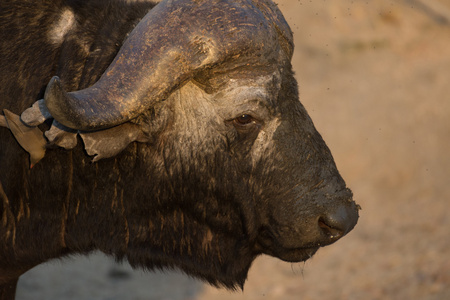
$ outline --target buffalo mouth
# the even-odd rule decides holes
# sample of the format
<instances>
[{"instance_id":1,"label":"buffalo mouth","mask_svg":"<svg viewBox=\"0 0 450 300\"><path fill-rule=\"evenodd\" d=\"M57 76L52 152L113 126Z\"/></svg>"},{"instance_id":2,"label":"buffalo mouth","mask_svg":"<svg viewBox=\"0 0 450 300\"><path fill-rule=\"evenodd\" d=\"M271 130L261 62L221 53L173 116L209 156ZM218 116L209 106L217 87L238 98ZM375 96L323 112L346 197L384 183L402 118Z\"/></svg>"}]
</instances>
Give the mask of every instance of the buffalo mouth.
<instances>
[{"instance_id":1,"label":"buffalo mouth","mask_svg":"<svg viewBox=\"0 0 450 300\"><path fill-rule=\"evenodd\" d=\"M297 247L286 247L279 243L275 237L270 230L266 229L262 229L259 235L257 243L257 248L263 253L271 256L276 257L284 261L293 263L302 262L307 260L311 258L317 251L320 247L320 245L305 245Z\"/></svg>"}]
</instances>

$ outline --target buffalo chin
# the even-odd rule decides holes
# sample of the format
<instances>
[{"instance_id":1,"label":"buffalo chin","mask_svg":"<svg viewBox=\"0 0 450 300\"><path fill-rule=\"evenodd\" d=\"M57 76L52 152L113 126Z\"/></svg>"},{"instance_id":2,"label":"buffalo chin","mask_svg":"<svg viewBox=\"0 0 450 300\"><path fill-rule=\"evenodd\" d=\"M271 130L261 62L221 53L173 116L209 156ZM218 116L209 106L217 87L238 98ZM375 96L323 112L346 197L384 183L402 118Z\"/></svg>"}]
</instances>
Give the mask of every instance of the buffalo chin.
<instances>
[{"instance_id":1,"label":"buffalo chin","mask_svg":"<svg viewBox=\"0 0 450 300\"><path fill-rule=\"evenodd\" d=\"M296 263L305 261L311 258L317 251L320 247L313 247L309 248L286 249L279 248L281 249L270 249L270 250L265 253L267 254L276 257L284 261L292 263Z\"/></svg>"},{"instance_id":2,"label":"buffalo chin","mask_svg":"<svg viewBox=\"0 0 450 300\"><path fill-rule=\"evenodd\" d=\"M306 261L314 255L321 246L317 244L311 244L299 245L299 247L289 247L282 244L279 240L275 238L272 232L266 228L260 231L258 238L256 247L260 253L276 257L284 261L294 263Z\"/></svg>"},{"instance_id":3,"label":"buffalo chin","mask_svg":"<svg viewBox=\"0 0 450 300\"><path fill-rule=\"evenodd\" d=\"M284 261L292 263L296 263L305 261L311 258L318 250L320 246L309 247L287 248L277 245L273 244L269 245L263 241L259 241L257 247L259 252L271 256L276 257Z\"/></svg>"}]
</instances>

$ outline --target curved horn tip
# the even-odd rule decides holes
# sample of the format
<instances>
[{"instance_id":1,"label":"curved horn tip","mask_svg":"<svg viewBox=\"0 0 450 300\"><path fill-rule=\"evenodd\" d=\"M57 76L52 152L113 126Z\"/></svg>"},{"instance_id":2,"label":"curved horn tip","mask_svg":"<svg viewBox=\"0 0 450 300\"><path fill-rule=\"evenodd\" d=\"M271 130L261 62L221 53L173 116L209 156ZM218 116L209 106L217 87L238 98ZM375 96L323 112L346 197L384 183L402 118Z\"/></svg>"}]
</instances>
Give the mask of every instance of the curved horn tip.
<instances>
[{"instance_id":1,"label":"curved horn tip","mask_svg":"<svg viewBox=\"0 0 450 300\"><path fill-rule=\"evenodd\" d=\"M49 109L51 113L53 111L49 108L55 106L55 105L61 97L64 92L62 87L60 78L57 76L53 76L50 80L46 88L44 96L44 100L46 105L48 109Z\"/></svg>"},{"instance_id":2,"label":"curved horn tip","mask_svg":"<svg viewBox=\"0 0 450 300\"><path fill-rule=\"evenodd\" d=\"M65 90L63 89L61 81L58 76L53 76L49 82L45 91L44 97L44 101L45 105L50 113L52 117L60 123L67 127L77 129L79 124L72 122L70 116L72 112L69 104L70 100Z\"/></svg>"}]
</instances>

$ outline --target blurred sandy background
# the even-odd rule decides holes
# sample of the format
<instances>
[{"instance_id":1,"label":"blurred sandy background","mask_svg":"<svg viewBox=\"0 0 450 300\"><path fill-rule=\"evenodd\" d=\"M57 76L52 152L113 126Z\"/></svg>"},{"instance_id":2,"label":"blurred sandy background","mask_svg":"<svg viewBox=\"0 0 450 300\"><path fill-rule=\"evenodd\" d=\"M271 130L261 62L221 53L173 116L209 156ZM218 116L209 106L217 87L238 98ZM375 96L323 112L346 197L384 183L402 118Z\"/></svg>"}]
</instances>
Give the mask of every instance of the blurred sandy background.
<instances>
[{"instance_id":1,"label":"blurred sandy background","mask_svg":"<svg viewBox=\"0 0 450 300\"><path fill-rule=\"evenodd\" d=\"M450 0L353 0L278 0L279 6L295 34L294 66L300 86L301 99L331 150L340 171L362 208L358 225L350 234L335 244L321 249L309 262L298 264L285 263L273 258L261 257L255 261L243 293L218 290L176 273L149 273L133 272L126 266L118 266L100 255L51 263L33 270L20 280L17 299L218 299L416 299L439 300L450 299Z\"/></svg>"}]
</instances>

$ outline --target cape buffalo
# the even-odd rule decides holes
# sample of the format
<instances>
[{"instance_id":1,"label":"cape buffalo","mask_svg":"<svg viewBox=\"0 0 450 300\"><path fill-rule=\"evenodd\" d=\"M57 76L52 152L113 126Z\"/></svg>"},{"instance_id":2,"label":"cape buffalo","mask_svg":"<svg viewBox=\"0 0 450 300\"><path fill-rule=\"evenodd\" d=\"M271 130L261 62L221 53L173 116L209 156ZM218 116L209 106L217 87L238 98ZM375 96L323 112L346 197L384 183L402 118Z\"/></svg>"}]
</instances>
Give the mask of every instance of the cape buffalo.
<instances>
[{"instance_id":1,"label":"cape buffalo","mask_svg":"<svg viewBox=\"0 0 450 300\"><path fill-rule=\"evenodd\" d=\"M176 268L215 285L230 288L242 287L252 262L258 255L268 254L290 262L299 262L310 258L320 247L333 243L352 229L358 220L358 207L337 170L331 154L298 98L298 89L291 65L293 50L292 32L278 8L271 0L165 0L157 4L145 1L57 0L1 0L0 5L0 106L3 110L0 124L0 298L13 300L18 277L31 268L50 259L97 250L141 268Z\"/></svg>"}]
</instances>

